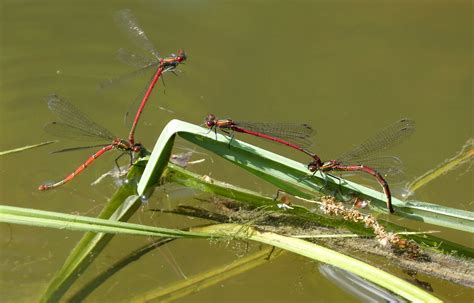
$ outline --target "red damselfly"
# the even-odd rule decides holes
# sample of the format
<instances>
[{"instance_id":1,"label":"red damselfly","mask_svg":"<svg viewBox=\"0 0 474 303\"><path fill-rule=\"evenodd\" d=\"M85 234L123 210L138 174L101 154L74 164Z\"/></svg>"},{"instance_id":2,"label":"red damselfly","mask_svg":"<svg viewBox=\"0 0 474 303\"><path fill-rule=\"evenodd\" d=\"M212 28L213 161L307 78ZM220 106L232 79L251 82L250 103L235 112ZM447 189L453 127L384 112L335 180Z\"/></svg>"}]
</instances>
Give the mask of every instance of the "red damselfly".
<instances>
[{"instance_id":1,"label":"red damselfly","mask_svg":"<svg viewBox=\"0 0 474 303\"><path fill-rule=\"evenodd\" d=\"M59 121L49 123L45 126L45 130L54 135L79 140L106 140L110 143L105 144L90 146L70 148L61 150L55 152L62 152L102 146L102 148L91 156L73 172L60 181L53 183L43 184L39 186L38 190L48 190L62 185L70 181L83 171L99 157L109 150L116 149L124 152L122 154L128 153L132 159L132 153L138 153L142 148L141 144L137 143L132 143L126 140L119 139L106 129L94 122L81 112L74 106L62 98L56 95L50 95L47 100L48 107L57 117ZM120 157L115 160L118 167L117 161Z\"/></svg>"},{"instance_id":2,"label":"red damselfly","mask_svg":"<svg viewBox=\"0 0 474 303\"><path fill-rule=\"evenodd\" d=\"M401 161L396 157L379 157L373 158L372 156L381 152L400 143L414 133L415 129L414 121L409 119L402 119L384 129L374 136L368 139L361 144L350 151L342 155L335 160L330 160L322 163L320 159L316 158L308 165L308 169L312 172L320 171L324 172L335 171L348 171L352 172L359 171L372 175L382 187L387 199L387 207L392 214L394 211L391 201L391 193L388 184L383 175L395 174L401 172Z\"/></svg>"},{"instance_id":3,"label":"red damselfly","mask_svg":"<svg viewBox=\"0 0 474 303\"><path fill-rule=\"evenodd\" d=\"M313 144L310 138L314 132L313 128L307 124L281 123L248 122L240 121L236 121L229 119L217 119L215 115L209 114L206 118L205 124L209 129L217 131L217 127L228 134L228 130L243 133L266 139L285 145L302 152L316 160L317 158L320 162L318 155L307 150L307 148Z\"/></svg>"},{"instance_id":4,"label":"red damselfly","mask_svg":"<svg viewBox=\"0 0 474 303\"><path fill-rule=\"evenodd\" d=\"M150 96L155 85L162 74L169 71L174 72L178 65L188 58L183 50L179 50L177 54L173 54L168 57L161 57L145 33L139 25L131 11L127 9L118 11L116 17L116 21L123 31L125 31L135 44L151 54L153 58L148 58L135 54L129 52L123 49L119 50L117 55L120 61L139 68L139 70L118 78L108 80L105 84L116 82L121 79L128 78L132 75L137 75L152 69L156 70L150 81L147 85L140 102L137 107L133 106L136 111L132 124L128 139L132 145L134 142L134 134L142 112ZM127 120L129 114L127 111Z\"/></svg>"}]
</instances>

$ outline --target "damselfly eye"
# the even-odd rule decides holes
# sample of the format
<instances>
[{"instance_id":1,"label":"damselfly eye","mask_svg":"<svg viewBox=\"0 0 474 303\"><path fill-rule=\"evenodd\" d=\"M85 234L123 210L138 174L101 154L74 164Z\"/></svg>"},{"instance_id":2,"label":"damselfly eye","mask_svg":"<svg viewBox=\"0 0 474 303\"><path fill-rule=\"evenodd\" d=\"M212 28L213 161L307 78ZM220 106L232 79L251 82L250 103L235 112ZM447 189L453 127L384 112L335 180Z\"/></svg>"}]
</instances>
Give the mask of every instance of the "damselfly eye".
<instances>
[{"instance_id":1,"label":"damselfly eye","mask_svg":"<svg viewBox=\"0 0 474 303\"><path fill-rule=\"evenodd\" d=\"M318 170L319 168L320 170L320 163L317 161L313 161L309 163L307 167L310 172L314 172Z\"/></svg>"},{"instance_id":2,"label":"damselfly eye","mask_svg":"<svg viewBox=\"0 0 474 303\"><path fill-rule=\"evenodd\" d=\"M216 118L214 114L208 114L205 120L207 127L211 128L211 127L215 126L216 122Z\"/></svg>"}]
</instances>

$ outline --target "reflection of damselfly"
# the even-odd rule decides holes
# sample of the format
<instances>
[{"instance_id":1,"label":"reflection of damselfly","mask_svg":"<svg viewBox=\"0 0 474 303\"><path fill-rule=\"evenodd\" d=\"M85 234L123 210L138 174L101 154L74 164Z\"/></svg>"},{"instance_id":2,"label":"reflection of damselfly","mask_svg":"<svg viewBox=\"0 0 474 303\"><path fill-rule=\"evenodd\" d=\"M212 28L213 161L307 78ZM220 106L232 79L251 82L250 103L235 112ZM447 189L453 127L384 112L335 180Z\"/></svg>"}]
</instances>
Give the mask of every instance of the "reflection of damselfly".
<instances>
[{"instance_id":1,"label":"reflection of damselfly","mask_svg":"<svg viewBox=\"0 0 474 303\"><path fill-rule=\"evenodd\" d=\"M132 145L134 142L134 133L142 112L151 93L155 85L162 74L169 71L173 72L179 64L187 59L185 52L181 50L176 54L172 54L171 56L162 58L145 33L141 28L130 10L120 10L115 17L118 24L138 46L151 54L151 58L144 57L136 54L131 53L123 49L119 50L117 56L121 62L140 68L130 74L113 79L110 79L100 85L106 86L149 71L150 70L156 70L145 91L142 97L137 99L138 102L133 104L132 108L135 113L128 139ZM130 113L127 111L127 120Z\"/></svg>"},{"instance_id":2,"label":"reflection of damselfly","mask_svg":"<svg viewBox=\"0 0 474 303\"><path fill-rule=\"evenodd\" d=\"M118 159L125 154L129 154L132 160L132 153L139 153L142 147L139 143L132 143L126 140L119 139L106 129L91 120L70 103L56 95L50 95L47 102L49 109L58 117L59 121L50 123L45 126L45 130L54 135L79 140L106 140L110 143L106 144L79 147L64 149L56 152L62 152L97 147L103 147L91 156L73 172L60 181L55 183L49 183L40 185L38 190L46 190L60 186L70 181L83 171L99 157L109 150L116 149L124 152L115 160L118 168Z\"/></svg>"},{"instance_id":3,"label":"reflection of damselfly","mask_svg":"<svg viewBox=\"0 0 474 303\"><path fill-rule=\"evenodd\" d=\"M302 152L316 160L316 159L320 161L316 154L310 152L306 148L312 145L310 137L312 136L314 131L312 127L307 124L281 123L246 122L240 121L236 121L229 119L217 119L215 115L209 114L206 118L205 124L209 129L220 130L229 134L232 132L238 132L247 134L273 141L285 145Z\"/></svg>"},{"instance_id":4,"label":"reflection of damselfly","mask_svg":"<svg viewBox=\"0 0 474 303\"><path fill-rule=\"evenodd\" d=\"M367 173L373 176L382 187L387 198L387 207L392 214L394 210L391 203L391 193L387 182L383 176L396 174L402 172L402 162L396 157L371 157L377 154L400 143L411 135L415 130L414 121L409 119L402 119L384 129L373 137L368 139L364 142L350 151L342 155L335 160L330 160L323 163L319 158L315 158L307 167L311 172L315 172L319 170L324 172L335 171L348 171L350 172L359 171Z\"/></svg>"}]
</instances>

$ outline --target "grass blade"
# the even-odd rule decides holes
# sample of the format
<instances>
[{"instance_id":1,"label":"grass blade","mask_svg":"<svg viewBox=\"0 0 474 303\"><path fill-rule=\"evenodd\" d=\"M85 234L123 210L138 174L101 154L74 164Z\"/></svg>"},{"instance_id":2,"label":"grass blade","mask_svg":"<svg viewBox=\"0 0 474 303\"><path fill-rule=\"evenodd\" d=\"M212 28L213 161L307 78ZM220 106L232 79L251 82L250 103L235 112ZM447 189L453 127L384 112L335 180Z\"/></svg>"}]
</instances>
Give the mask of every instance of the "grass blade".
<instances>
[{"instance_id":1,"label":"grass blade","mask_svg":"<svg viewBox=\"0 0 474 303\"><path fill-rule=\"evenodd\" d=\"M51 281L41 299L41 302L58 302L70 287L95 259L113 237L113 234L87 232L76 245L72 250L62 267L54 276ZM132 181L119 188L99 215L98 218L105 219L110 219L118 221L127 221L140 206L141 202L140 198L136 193L136 187L133 181L141 176L147 159L146 157L138 160L131 169L127 178Z\"/></svg>"},{"instance_id":2,"label":"grass blade","mask_svg":"<svg viewBox=\"0 0 474 303\"><path fill-rule=\"evenodd\" d=\"M381 212L386 212L385 205L385 197L383 193L344 179L338 178L318 172L312 177L308 177L308 172L305 164L300 163L241 141L233 139L229 149L229 138L220 134L216 134L196 125L177 120L172 120L166 126L157 141L138 187L139 195L156 184L164 166L162 153L168 149L176 134L189 141L218 155L269 182L281 189L293 195L305 198L311 198L316 193L332 194L336 193L337 199L344 200L356 195L369 199ZM403 201L393 197L392 202L396 209L395 215L440 226L456 229L474 233L474 214L468 211L460 210L429 203L416 201Z\"/></svg>"},{"instance_id":3,"label":"grass blade","mask_svg":"<svg viewBox=\"0 0 474 303\"><path fill-rule=\"evenodd\" d=\"M463 147L456 155L449 159L445 160L442 164L418 177L407 186L408 195L412 195L415 191L437 178L455 169L459 166L467 162L472 160L474 156L474 139L469 139Z\"/></svg>"},{"instance_id":4,"label":"grass blade","mask_svg":"<svg viewBox=\"0 0 474 303\"><path fill-rule=\"evenodd\" d=\"M54 228L66 230L83 231L96 233L119 234L142 236L165 237L179 238L184 237L192 238L196 237L201 238L203 237L208 238L212 236L200 233L195 233L172 229L115 221L97 218L75 215L46 211L27 208L22 208L10 206L0 205L0 222L33 226L40 227Z\"/></svg>"},{"instance_id":5,"label":"grass blade","mask_svg":"<svg viewBox=\"0 0 474 303\"><path fill-rule=\"evenodd\" d=\"M37 148L42 146L47 145L58 142L59 141L55 140L53 141L48 141L32 145L22 147L10 150L0 152L0 156L3 156L9 154L16 153L24 151L31 149Z\"/></svg>"},{"instance_id":6,"label":"grass blade","mask_svg":"<svg viewBox=\"0 0 474 303\"><path fill-rule=\"evenodd\" d=\"M257 208L264 207L270 211L290 213L306 220L316 222L320 225L335 228L346 228L360 235L367 235L372 236L373 232L368 228L362 225L336 217L330 217L324 216L301 205L293 204L293 209L285 210L278 208L277 203L270 197L217 180L209 178L204 178L204 176L194 173L173 164L169 163L163 178L166 182L174 182L187 187L195 188L201 191L240 201L245 201L245 204ZM418 235L413 233L410 237L418 243L446 253L455 254L461 256L474 258L474 249L430 234ZM405 232L407 228L388 221L380 220L389 230L399 233Z\"/></svg>"},{"instance_id":7,"label":"grass blade","mask_svg":"<svg viewBox=\"0 0 474 303\"><path fill-rule=\"evenodd\" d=\"M142 225L81 216L7 206L0 206L0 222L46 227L103 233L104 232L146 236L187 237L200 237L209 238L216 237L220 238L225 237L247 239L274 246L347 270L396 293L412 301L439 302L436 298L407 282L365 263L315 244L298 239L283 236L268 232L259 232L248 226L232 224L220 224L211 226L195 228L188 232ZM221 278L222 270L217 270L205 275L201 275L172 287L174 296L182 292L178 297L193 291L196 283L212 278L214 279L206 283L217 283ZM152 293L158 298L170 295L170 290ZM239 263L232 275L242 272L242 263ZM256 267L260 262L251 264ZM217 275L217 281L213 281ZM140 300L144 298L142 294Z\"/></svg>"},{"instance_id":8,"label":"grass blade","mask_svg":"<svg viewBox=\"0 0 474 303\"><path fill-rule=\"evenodd\" d=\"M81 302L91 294L91 293L115 274L124 268L132 263L137 261L143 256L157 248L170 242L176 239L174 238L161 238L136 250L130 254L128 256L113 264L106 270L92 279L79 289L75 294L68 298L68 302Z\"/></svg>"},{"instance_id":9,"label":"grass blade","mask_svg":"<svg viewBox=\"0 0 474 303\"><path fill-rule=\"evenodd\" d=\"M246 272L266 263L270 260L280 255L282 251L272 252L273 248L268 246L257 252L237 260L233 262L190 277L188 279L180 281L164 287L160 286L154 289L141 294L129 300L128 302L146 302L153 301L166 302L175 300L189 295L195 292L205 289L225 280Z\"/></svg>"},{"instance_id":10,"label":"grass blade","mask_svg":"<svg viewBox=\"0 0 474 303\"><path fill-rule=\"evenodd\" d=\"M232 237L251 240L270 245L305 256L314 260L326 263L348 271L389 290L413 302L442 302L442 301L408 282L379 269L368 264L324 247L299 239L291 238L268 232L260 232L246 226L231 224L221 224L206 227L194 228L191 230L207 233L215 233L221 236L226 235Z\"/></svg>"}]
</instances>

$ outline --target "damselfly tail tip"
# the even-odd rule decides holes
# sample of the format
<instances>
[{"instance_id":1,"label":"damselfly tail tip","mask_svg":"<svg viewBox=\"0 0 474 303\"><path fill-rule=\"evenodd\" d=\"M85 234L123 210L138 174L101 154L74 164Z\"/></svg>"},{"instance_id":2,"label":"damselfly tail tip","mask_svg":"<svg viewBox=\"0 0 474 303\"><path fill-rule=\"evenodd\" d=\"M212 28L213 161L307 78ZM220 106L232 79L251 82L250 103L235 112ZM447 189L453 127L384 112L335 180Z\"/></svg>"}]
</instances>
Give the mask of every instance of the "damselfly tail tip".
<instances>
[{"instance_id":1,"label":"damselfly tail tip","mask_svg":"<svg viewBox=\"0 0 474 303\"><path fill-rule=\"evenodd\" d=\"M46 182L39 186L37 190L44 191L55 188L65 183L63 181L59 182L49 181L51 182Z\"/></svg>"},{"instance_id":2,"label":"damselfly tail tip","mask_svg":"<svg viewBox=\"0 0 474 303\"><path fill-rule=\"evenodd\" d=\"M39 186L38 189L38 190L43 191L47 190L51 188L48 184L43 184Z\"/></svg>"}]
</instances>

